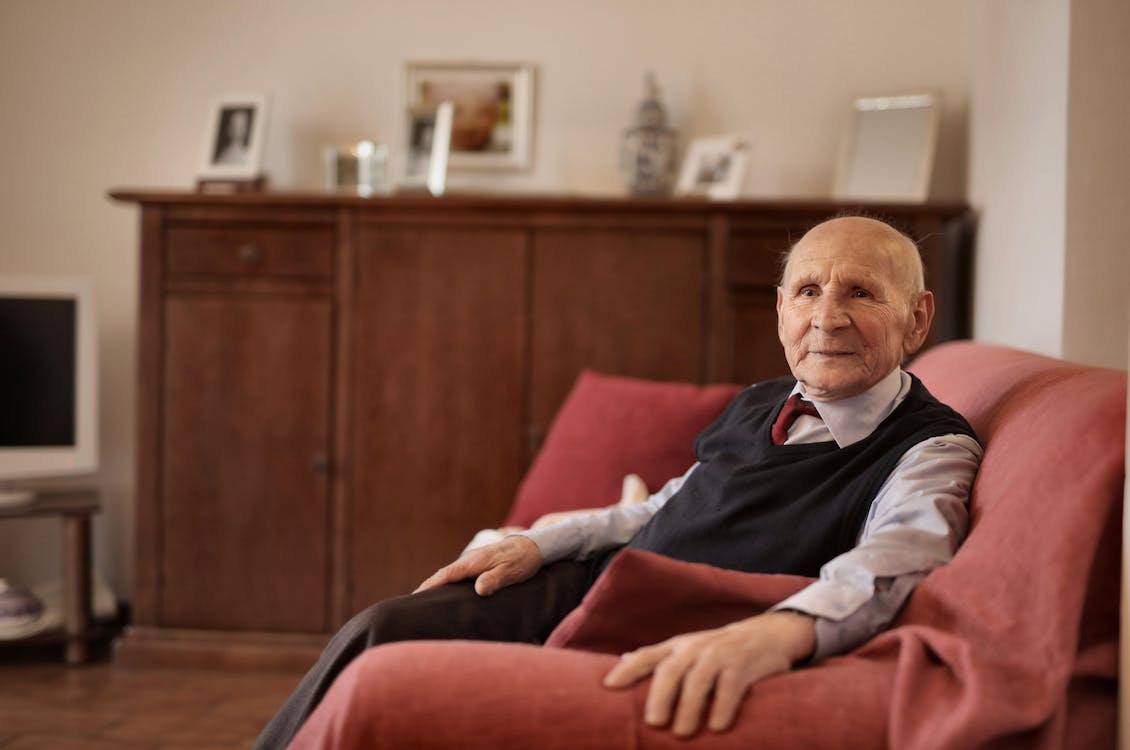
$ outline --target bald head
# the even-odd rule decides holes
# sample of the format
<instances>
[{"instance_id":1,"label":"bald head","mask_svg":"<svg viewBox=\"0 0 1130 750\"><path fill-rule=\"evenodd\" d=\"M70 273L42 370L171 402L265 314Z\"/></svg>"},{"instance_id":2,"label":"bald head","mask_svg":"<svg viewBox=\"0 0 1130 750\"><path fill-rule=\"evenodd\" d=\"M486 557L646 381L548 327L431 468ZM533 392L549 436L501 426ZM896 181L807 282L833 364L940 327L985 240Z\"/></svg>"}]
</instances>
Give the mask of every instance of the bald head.
<instances>
[{"instance_id":1,"label":"bald head","mask_svg":"<svg viewBox=\"0 0 1130 750\"><path fill-rule=\"evenodd\" d=\"M790 262L797 248L804 244L834 244L841 247L862 249L867 248L880 252L889 259L890 270L896 275L890 280L906 293L907 299L913 300L925 290L923 264L916 244L907 236L886 223L875 219L857 216L850 216L831 219L813 227L785 254L781 268L781 283L786 278Z\"/></svg>"}]
</instances>

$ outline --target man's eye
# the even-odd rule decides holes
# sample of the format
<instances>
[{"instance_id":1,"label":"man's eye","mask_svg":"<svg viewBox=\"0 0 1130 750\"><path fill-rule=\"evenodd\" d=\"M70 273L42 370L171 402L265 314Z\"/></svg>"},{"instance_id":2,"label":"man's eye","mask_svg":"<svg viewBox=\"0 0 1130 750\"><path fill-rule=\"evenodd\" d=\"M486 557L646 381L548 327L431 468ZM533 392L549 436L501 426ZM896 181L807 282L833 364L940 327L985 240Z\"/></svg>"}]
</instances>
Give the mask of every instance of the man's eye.
<instances>
[{"instance_id":1,"label":"man's eye","mask_svg":"<svg viewBox=\"0 0 1130 750\"><path fill-rule=\"evenodd\" d=\"M809 287L805 287L800 290L799 296L806 297L813 297L817 295L816 289Z\"/></svg>"},{"instance_id":2,"label":"man's eye","mask_svg":"<svg viewBox=\"0 0 1130 750\"><path fill-rule=\"evenodd\" d=\"M852 292L852 297L857 298L867 298L871 297L871 294L865 290L861 289L857 289Z\"/></svg>"}]
</instances>

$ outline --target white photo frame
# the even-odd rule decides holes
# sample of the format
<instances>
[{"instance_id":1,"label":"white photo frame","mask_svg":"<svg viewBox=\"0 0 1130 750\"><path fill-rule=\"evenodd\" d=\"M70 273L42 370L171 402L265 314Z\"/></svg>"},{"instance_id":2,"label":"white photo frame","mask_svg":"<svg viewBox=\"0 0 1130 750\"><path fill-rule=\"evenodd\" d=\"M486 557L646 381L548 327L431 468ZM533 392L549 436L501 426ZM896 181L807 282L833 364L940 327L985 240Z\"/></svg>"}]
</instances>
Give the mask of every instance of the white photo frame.
<instances>
[{"instance_id":1,"label":"white photo frame","mask_svg":"<svg viewBox=\"0 0 1130 750\"><path fill-rule=\"evenodd\" d=\"M535 70L533 65L522 63L432 62L408 62L405 66L404 93L405 112L411 113L419 108L436 107L443 101L452 101L454 110L448 166L454 170L500 170L519 171L528 169L532 163Z\"/></svg>"},{"instance_id":2,"label":"white photo frame","mask_svg":"<svg viewBox=\"0 0 1130 750\"><path fill-rule=\"evenodd\" d=\"M732 200L739 196L747 173L750 159L750 144L744 136L733 134L693 139L687 151L674 192L680 196L698 196L721 200Z\"/></svg>"},{"instance_id":3,"label":"white photo frame","mask_svg":"<svg viewBox=\"0 0 1130 750\"><path fill-rule=\"evenodd\" d=\"M850 121L840 154L833 193L836 198L915 202L928 199L940 120L941 98L937 91L914 94L858 98L853 102Z\"/></svg>"},{"instance_id":4,"label":"white photo frame","mask_svg":"<svg viewBox=\"0 0 1130 750\"><path fill-rule=\"evenodd\" d=\"M209 107L201 156L199 177L205 179L255 179L262 174L262 151L268 113L266 95L261 93L224 94L213 99Z\"/></svg>"},{"instance_id":5,"label":"white photo frame","mask_svg":"<svg viewBox=\"0 0 1130 750\"><path fill-rule=\"evenodd\" d=\"M449 156L454 105L450 102L442 102L436 107L418 107L408 112L405 138L403 171L400 186L409 188L424 187L434 195L442 195L445 189L446 178Z\"/></svg>"}]
</instances>

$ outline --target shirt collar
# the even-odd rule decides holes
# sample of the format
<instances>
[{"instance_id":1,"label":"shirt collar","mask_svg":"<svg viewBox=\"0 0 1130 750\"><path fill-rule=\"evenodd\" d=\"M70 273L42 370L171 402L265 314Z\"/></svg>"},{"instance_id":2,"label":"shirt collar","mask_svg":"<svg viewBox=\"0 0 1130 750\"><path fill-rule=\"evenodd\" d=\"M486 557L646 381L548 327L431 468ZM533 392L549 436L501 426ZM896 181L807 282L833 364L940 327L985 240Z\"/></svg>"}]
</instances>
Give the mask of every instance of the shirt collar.
<instances>
[{"instance_id":1,"label":"shirt collar","mask_svg":"<svg viewBox=\"0 0 1130 750\"><path fill-rule=\"evenodd\" d=\"M825 402L812 402L838 446L844 448L869 436L878 426L902 401L909 391L911 383L910 375L897 368L865 392L849 398ZM798 382L791 393L799 393L807 401L802 384Z\"/></svg>"}]
</instances>

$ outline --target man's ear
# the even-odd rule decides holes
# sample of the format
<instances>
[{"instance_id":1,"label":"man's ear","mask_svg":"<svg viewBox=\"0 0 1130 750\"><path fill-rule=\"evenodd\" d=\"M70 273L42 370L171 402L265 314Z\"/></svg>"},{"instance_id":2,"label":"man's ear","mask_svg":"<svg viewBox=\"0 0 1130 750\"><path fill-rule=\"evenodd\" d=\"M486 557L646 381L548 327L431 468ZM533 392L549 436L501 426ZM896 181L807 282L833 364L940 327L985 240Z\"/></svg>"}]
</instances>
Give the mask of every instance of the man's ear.
<instances>
[{"instance_id":1,"label":"man's ear","mask_svg":"<svg viewBox=\"0 0 1130 750\"><path fill-rule=\"evenodd\" d=\"M916 352L922 345L929 331L935 311L934 295L929 291L920 292L911 309L911 324L903 341L903 347L905 355L910 355Z\"/></svg>"},{"instance_id":2,"label":"man's ear","mask_svg":"<svg viewBox=\"0 0 1130 750\"><path fill-rule=\"evenodd\" d=\"M776 302L777 324L778 335L780 339L782 331L782 321L781 314L783 303L783 290L781 286L776 286Z\"/></svg>"}]
</instances>

